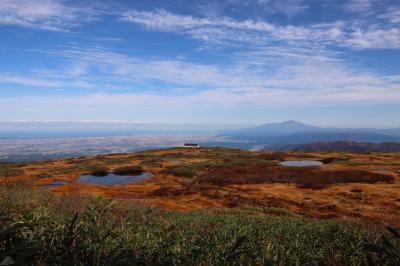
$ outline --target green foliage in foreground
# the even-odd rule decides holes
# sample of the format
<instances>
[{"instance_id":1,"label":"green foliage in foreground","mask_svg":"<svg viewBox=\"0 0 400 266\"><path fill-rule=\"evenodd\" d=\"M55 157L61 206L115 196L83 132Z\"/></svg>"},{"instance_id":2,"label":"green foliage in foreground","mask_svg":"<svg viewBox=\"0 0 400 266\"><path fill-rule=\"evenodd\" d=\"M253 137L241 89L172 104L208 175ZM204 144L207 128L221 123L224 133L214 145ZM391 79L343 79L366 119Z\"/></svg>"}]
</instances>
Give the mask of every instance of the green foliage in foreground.
<instances>
[{"instance_id":1,"label":"green foliage in foreground","mask_svg":"<svg viewBox=\"0 0 400 266\"><path fill-rule=\"evenodd\" d=\"M377 253L378 262L371 257L373 256L368 256L368 261L370 265L374 265L377 263L383 263L388 260L394 263L393 265L400 265L400 230L392 227L387 227L387 229L390 233L392 237L390 238L386 236L382 236L382 244L380 245L372 244L368 244L369 250L373 253Z\"/></svg>"},{"instance_id":2,"label":"green foliage in foreground","mask_svg":"<svg viewBox=\"0 0 400 266\"><path fill-rule=\"evenodd\" d=\"M99 198L67 197L56 197L46 192L24 191L12 192L0 189L0 264L5 265L15 263L19 265L27 264L54 265L361 265L368 262L368 257L376 258L365 243L380 244L376 241L382 237L382 232L378 229L368 229L360 225L332 220L326 221L318 221L290 216L279 217L261 215L258 209L204 210L185 212L168 212ZM391 265L394 263L388 255L382 263Z\"/></svg>"}]
</instances>

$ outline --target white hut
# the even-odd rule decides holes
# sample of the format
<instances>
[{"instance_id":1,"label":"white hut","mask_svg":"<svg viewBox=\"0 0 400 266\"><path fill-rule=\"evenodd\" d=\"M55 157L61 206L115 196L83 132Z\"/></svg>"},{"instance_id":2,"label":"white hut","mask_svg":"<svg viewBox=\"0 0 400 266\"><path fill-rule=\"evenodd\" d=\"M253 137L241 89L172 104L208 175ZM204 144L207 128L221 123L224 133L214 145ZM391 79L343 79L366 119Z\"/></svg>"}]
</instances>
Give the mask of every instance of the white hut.
<instances>
[{"instance_id":1,"label":"white hut","mask_svg":"<svg viewBox=\"0 0 400 266\"><path fill-rule=\"evenodd\" d=\"M182 146L184 147L191 148L200 148L200 145L198 144L190 143L186 143Z\"/></svg>"}]
</instances>

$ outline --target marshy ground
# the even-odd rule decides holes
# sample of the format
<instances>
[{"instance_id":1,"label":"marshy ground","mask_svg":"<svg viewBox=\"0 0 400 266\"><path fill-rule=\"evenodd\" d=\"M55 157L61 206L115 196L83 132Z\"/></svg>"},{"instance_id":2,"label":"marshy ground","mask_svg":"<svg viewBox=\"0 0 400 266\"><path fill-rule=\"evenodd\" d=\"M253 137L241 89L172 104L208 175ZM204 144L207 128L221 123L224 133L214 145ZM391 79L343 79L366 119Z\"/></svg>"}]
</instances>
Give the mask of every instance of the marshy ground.
<instances>
[{"instance_id":1,"label":"marshy ground","mask_svg":"<svg viewBox=\"0 0 400 266\"><path fill-rule=\"evenodd\" d=\"M344 153L267 153L217 148L173 148L175 149L156 150L133 153L104 155L37 162L22 164L1 164L2 172L2 184L18 183L22 186L31 186L40 189L44 185L58 182L62 185L46 188L57 195L76 194L88 194L127 200L160 207L167 210L189 210L201 208L240 208L253 207L286 209L293 213L308 217L321 218L334 218L368 221L400 226L400 153L370 153L366 154ZM112 186L108 185L85 184L76 182L81 175L114 172L128 169L152 173L151 177L132 184ZM322 166L300 167L288 167L280 165L281 160L317 160L325 162Z\"/></svg>"}]
</instances>

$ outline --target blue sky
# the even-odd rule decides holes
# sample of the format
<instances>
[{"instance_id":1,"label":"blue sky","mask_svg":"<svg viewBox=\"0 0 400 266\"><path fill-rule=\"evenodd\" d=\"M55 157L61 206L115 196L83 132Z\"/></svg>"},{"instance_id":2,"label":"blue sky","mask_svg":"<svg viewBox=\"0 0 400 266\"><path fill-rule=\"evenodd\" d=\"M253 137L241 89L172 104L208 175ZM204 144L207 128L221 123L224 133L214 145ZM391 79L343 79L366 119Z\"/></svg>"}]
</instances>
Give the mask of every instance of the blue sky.
<instances>
[{"instance_id":1,"label":"blue sky","mask_svg":"<svg viewBox=\"0 0 400 266\"><path fill-rule=\"evenodd\" d=\"M256 124L293 119L322 126L373 127L400 127L400 2L396 0L268 0L184 1L180 0L110 1L14 0L0 0L0 120L53 121L131 121L157 123Z\"/></svg>"}]
</instances>

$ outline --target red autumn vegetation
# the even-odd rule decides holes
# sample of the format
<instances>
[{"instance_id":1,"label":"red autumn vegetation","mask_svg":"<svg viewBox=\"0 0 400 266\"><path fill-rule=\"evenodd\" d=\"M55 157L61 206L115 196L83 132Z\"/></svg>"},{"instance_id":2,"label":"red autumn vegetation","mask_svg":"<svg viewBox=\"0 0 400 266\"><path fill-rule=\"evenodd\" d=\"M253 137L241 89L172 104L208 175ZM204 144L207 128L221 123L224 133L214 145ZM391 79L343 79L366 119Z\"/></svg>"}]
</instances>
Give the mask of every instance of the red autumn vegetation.
<instances>
[{"instance_id":1,"label":"red autumn vegetation","mask_svg":"<svg viewBox=\"0 0 400 266\"><path fill-rule=\"evenodd\" d=\"M394 177L390 174L376 173L363 170L348 169L344 170L322 170L318 167L283 167L267 164L257 164L255 165L246 165L223 167L215 167L210 169L199 177L198 181L218 185L241 184L272 183L293 183L302 188L306 188L321 189L333 184L348 183L367 183L371 184L381 182L394 182Z\"/></svg>"}]
</instances>

